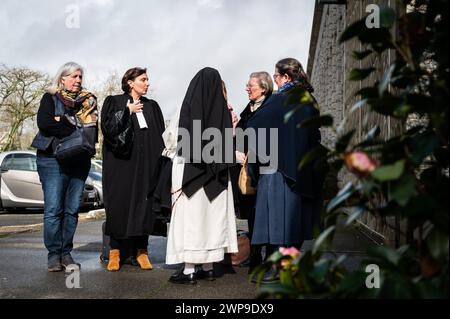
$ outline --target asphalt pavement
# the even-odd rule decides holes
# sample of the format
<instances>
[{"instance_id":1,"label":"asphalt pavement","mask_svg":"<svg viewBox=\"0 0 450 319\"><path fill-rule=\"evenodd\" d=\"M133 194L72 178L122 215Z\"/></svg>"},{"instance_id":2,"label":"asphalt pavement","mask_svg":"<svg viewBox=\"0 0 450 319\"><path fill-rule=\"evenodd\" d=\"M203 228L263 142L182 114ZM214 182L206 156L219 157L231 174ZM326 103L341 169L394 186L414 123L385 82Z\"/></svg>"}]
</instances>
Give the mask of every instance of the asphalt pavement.
<instances>
[{"instance_id":1,"label":"asphalt pavement","mask_svg":"<svg viewBox=\"0 0 450 319\"><path fill-rule=\"evenodd\" d=\"M0 299L9 298L89 298L100 299L121 298L132 299L136 298L151 299L251 299L256 297L257 287L248 280L247 267L234 267L234 273L227 273L213 281L200 281L194 286L173 284L168 282L168 278L179 267L165 265L166 238L151 236L149 242L150 259L154 267L152 271L145 271L136 266L124 265L119 272L111 273L106 270L106 264L100 261L102 242L101 226L104 219L89 219L87 214L82 214L74 240L74 249L72 255L82 265L79 280L63 272L49 273L46 268L47 252L43 243L42 227L38 225L42 220L42 214L0 214ZM365 246L372 244L364 237L352 229L340 231L335 238L333 251L347 254L346 268L356 269L364 255ZM245 221L237 220L239 229L246 229ZM27 230L25 222L30 222L35 228ZM309 249L313 242L305 242L303 249ZM21 225L18 231L13 229L16 225Z\"/></svg>"}]
</instances>

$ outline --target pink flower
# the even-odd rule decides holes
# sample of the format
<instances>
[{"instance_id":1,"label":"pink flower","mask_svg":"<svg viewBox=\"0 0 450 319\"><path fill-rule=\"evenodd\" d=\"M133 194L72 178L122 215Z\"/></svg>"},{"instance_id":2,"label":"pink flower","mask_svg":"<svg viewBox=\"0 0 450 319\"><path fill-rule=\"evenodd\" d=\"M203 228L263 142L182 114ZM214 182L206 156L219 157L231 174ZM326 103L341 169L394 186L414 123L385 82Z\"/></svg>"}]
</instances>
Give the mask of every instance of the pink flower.
<instances>
[{"instance_id":1,"label":"pink flower","mask_svg":"<svg viewBox=\"0 0 450 319\"><path fill-rule=\"evenodd\" d=\"M295 259L299 257L301 253L300 252L297 248L293 247L288 248L284 247L280 247L279 250L280 253L284 256L289 256Z\"/></svg>"},{"instance_id":2,"label":"pink flower","mask_svg":"<svg viewBox=\"0 0 450 319\"><path fill-rule=\"evenodd\" d=\"M280 247L279 250L280 253L284 256L289 256L290 258L285 259L281 260L281 266L285 269L291 268L293 260L294 262L300 257L301 253L299 250L294 247L290 247L288 248L284 247Z\"/></svg>"},{"instance_id":3,"label":"pink flower","mask_svg":"<svg viewBox=\"0 0 450 319\"><path fill-rule=\"evenodd\" d=\"M345 155L345 163L348 169L352 172L356 174L361 176L365 176L372 171L377 167L377 163L369 157L366 153L362 152L352 152L354 153L349 153Z\"/></svg>"}]
</instances>

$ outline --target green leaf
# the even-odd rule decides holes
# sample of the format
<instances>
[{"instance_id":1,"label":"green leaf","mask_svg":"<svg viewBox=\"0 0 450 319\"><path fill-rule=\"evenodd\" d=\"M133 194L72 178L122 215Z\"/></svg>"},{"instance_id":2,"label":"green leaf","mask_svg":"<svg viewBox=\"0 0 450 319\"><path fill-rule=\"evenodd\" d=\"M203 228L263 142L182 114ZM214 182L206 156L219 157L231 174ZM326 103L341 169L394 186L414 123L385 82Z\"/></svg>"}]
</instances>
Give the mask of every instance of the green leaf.
<instances>
[{"instance_id":1,"label":"green leaf","mask_svg":"<svg viewBox=\"0 0 450 319\"><path fill-rule=\"evenodd\" d=\"M411 93L413 94L408 94L406 97L406 103L409 107L411 111L412 112L424 115L433 111L435 107L435 102L432 97L423 94Z\"/></svg>"},{"instance_id":2,"label":"green leaf","mask_svg":"<svg viewBox=\"0 0 450 319\"><path fill-rule=\"evenodd\" d=\"M293 284L292 272L289 270L280 270L279 275L280 276L280 280L281 284L285 284L290 286L294 285Z\"/></svg>"},{"instance_id":3,"label":"green leaf","mask_svg":"<svg viewBox=\"0 0 450 319\"><path fill-rule=\"evenodd\" d=\"M369 68L361 69L357 68L353 69L350 73L348 77L348 80L352 81L356 81L363 80L368 77L371 73L376 70L375 68L371 67Z\"/></svg>"},{"instance_id":4,"label":"green leaf","mask_svg":"<svg viewBox=\"0 0 450 319\"><path fill-rule=\"evenodd\" d=\"M353 51L352 57L357 60L362 60L374 52L371 50L366 50L364 51Z\"/></svg>"},{"instance_id":5,"label":"green leaf","mask_svg":"<svg viewBox=\"0 0 450 319\"><path fill-rule=\"evenodd\" d=\"M288 104L293 104L308 105L312 104L316 101L315 100L311 93L305 89L300 87L295 87L289 91L289 93L287 101Z\"/></svg>"},{"instance_id":6,"label":"green leaf","mask_svg":"<svg viewBox=\"0 0 450 319\"><path fill-rule=\"evenodd\" d=\"M355 189L352 183L353 182L350 182L346 184L346 186L341 190L340 190L338 194L328 203L327 208L327 212L331 212L336 208L343 202L353 195L356 190Z\"/></svg>"},{"instance_id":7,"label":"green leaf","mask_svg":"<svg viewBox=\"0 0 450 319\"><path fill-rule=\"evenodd\" d=\"M283 256L277 249L275 252L271 254L267 260L268 262L272 262L275 263L279 261Z\"/></svg>"},{"instance_id":8,"label":"green leaf","mask_svg":"<svg viewBox=\"0 0 450 319\"><path fill-rule=\"evenodd\" d=\"M378 90L376 87L367 87L359 90L353 95L356 96L361 96L362 99L375 99L379 97Z\"/></svg>"},{"instance_id":9,"label":"green leaf","mask_svg":"<svg viewBox=\"0 0 450 319\"><path fill-rule=\"evenodd\" d=\"M355 208L347 219L346 218L345 226L349 226L356 220L365 212L366 208L361 206L359 206Z\"/></svg>"},{"instance_id":10,"label":"green leaf","mask_svg":"<svg viewBox=\"0 0 450 319\"><path fill-rule=\"evenodd\" d=\"M327 273L329 272L330 264L331 266L331 260L321 259L316 262L315 263L313 268L311 272L310 271L310 276L319 284L321 284L325 282Z\"/></svg>"},{"instance_id":11,"label":"green leaf","mask_svg":"<svg viewBox=\"0 0 450 319\"><path fill-rule=\"evenodd\" d=\"M380 26L387 29L391 28L394 24L397 18L396 17L396 13L392 8L388 7L382 7L380 11Z\"/></svg>"},{"instance_id":12,"label":"green leaf","mask_svg":"<svg viewBox=\"0 0 450 319\"><path fill-rule=\"evenodd\" d=\"M295 288L295 287L278 283L272 283L268 284L265 284L261 286L257 293L259 298L264 297L277 295L292 296L298 296L298 295L300 291Z\"/></svg>"},{"instance_id":13,"label":"green leaf","mask_svg":"<svg viewBox=\"0 0 450 319\"><path fill-rule=\"evenodd\" d=\"M343 293L351 294L351 295L357 292L362 289L367 289L365 285L365 281L367 277L368 274L364 272L360 271L356 271L351 273L350 273L342 279L338 286L337 291Z\"/></svg>"},{"instance_id":14,"label":"green leaf","mask_svg":"<svg viewBox=\"0 0 450 319\"><path fill-rule=\"evenodd\" d=\"M379 84L378 87L380 97L381 96L382 96L388 87L389 84L391 80L393 74L396 67L395 63L393 64L391 64L384 74L383 78Z\"/></svg>"},{"instance_id":15,"label":"green leaf","mask_svg":"<svg viewBox=\"0 0 450 319\"><path fill-rule=\"evenodd\" d=\"M287 112L284 116L284 124L286 124L294 113L298 111L298 108L295 108Z\"/></svg>"},{"instance_id":16,"label":"green leaf","mask_svg":"<svg viewBox=\"0 0 450 319\"><path fill-rule=\"evenodd\" d=\"M377 125L376 125L370 129L368 133L366 134L364 138L364 142L372 141L373 140L380 135L381 131L380 127Z\"/></svg>"},{"instance_id":17,"label":"green leaf","mask_svg":"<svg viewBox=\"0 0 450 319\"><path fill-rule=\"evenodd\" d=\"M404 175L398 182L391 184L390 195L400 206L404 207L409 201L413 196L417 195L416 184L415 178L410 175Z\"/></svg>"},{"instance_id":18,"label":"green leaf","mask_svg":"<svg viewBox=\"0 0 450 319\"><path fill-rule=\"evenodd\" d=\"M428 156L434 153L434 152L439 146L439 139L434 132L427 131L422 133L417 134L411 138L412 155L412 159L414 163L418 165L421 164L424 159Z\"/></svg>"},{"instance_id":19,"label":"green leaf","mask_svg":"<svg viewBox=\"0 0 450 319\"><path fill-rule=\"evenodd\" d=\"M404 107L408 107L403 104L403 99L399 97L390 95L385 96L375 99L369 99L368 102L371 106L373 110L379 113L384 115L391 116L402 117L407 115L410 110Z\"/></svg>"},{"instance_id":20,"label":"green leaf","mask_svg":"<svg viewBox=\"0 0 450 319\"><path fill-rule=\"evenodd\" d=\"M339 153L345 152L346 149L356 131L357 130L353 129L351 130L342 136L338 138L336 144L335 149L336 147L336 152Z\"/></svg>"},{"instance_id":21,"label":"green leaf","mask_svg":"<svg viewBox=\"0 0 450 319\"><path fill-rule=\"evenodd\" d=\"M368 255L375 258L383 261L390 265L395 267L398 266L400 259L400 254L396 251L390 248L381 246L376 246L372 247L369 247L367 251Z\"/></svg>"},{"instance_id":22,"label":"green leaf","mask_svg":"<svg viewBox=\"0 0 450 319\"><path fill-rule=\"evenodd\" d=\"M403 173L403 172L405 168L405 160L400 160L391 165L387 165L381 166L377 168L373 171L371 173L372 177L381 182L389 181L398 179Z\"/></svg>"},{"instance_id":23,"label":"green leaf","mask_svg":"<svg viewBox=\"0 0 450 319\"><path fill-rule=\"evenodd\" d=\"M386 49L392 47L392 36L389 30L385 28L371 28L373 29L364 28L358 36L359 40L364 44L371 44L372 47L376 52L381 53Z\"/></svg>"},{"instance_id":24,"label":"green leaf","mask_svg":"<svg viewBox=\"0 0 450 319\"><path fill-rule=\"evenodd\" d=\"M449 252L449 235L434 228L427 238L426 240L429 251L432 257L438 260L445 260L445 258L448 258Z\"/></svg>"},{"instance_id":25,"label":"green leaf","mask_svg":"<svg viewBox=\"0 0 450 319\"><path fill-rule=\"evenodd\" d=\"M298 166L298 170L301 170L302 168L315 160L326 157L330 151L330 150L321 144L320 144L314 148L305 155L300 162Z\"/></svg>"},{"instance_id":26,"label":"green leaf","mask_svg":"<svg viewBox=\"0 0 450 319\"><path fill-rule=\"evenodd\" d=\"M325 127L332 126L333 124L333 117L330 115L324 115L316 117L305 120L300 123L299 123L297 127L301 128L318 127Z\"/></svg>"},{"instance_id":27,"label":"green leaf","mask_svg":"<svg viewBox=\"0 0 450 319\"><path fill-rule=\"evenodd\" d=\"M328 228L320 234L320 235L314 242L313 248L312 250L314 255L326 241L327 238L331 235L332 235L336 228L336 226L331 226Z\"/></svg>"},{"instance_id":28,"label":"green leaf","mask_svg":"<svg viewBox=\"0 0 450 319\"><path fill-rule=\"evenodd\" d=\"M434 198L428 195L422 194L412 198L405 208L406 216L411 219L429 219L431 213L437 209L437 204Z\"/></svg>"},{"instance_id":29,"label":"green leaf","mask_svg":"<svg viewBox=\"0 0 450 319\"><path fill-rule=\"evenodd\" d=\"M365 18L364 18L348 26L344 31L340 37L339 42L341 44L357 36L365 29L366 29Z\"/></svg>"},{"instance_id":30,"label":"green leaf","mask_svg":"<svg viewBox=\"0 0 450 319\"><path fill-rule=\"evenodd\" d=\"M352 106L349 112L350 114L353 113L364 106L367 105L367 99L363 99L359 101Z\"/></svg>"},{"instance_id":31,"label":"green leaf","mask_svg":"<svg viewBox=\"0 0 450 319\"><path fill-rule=\"evenodd\" d=\"M409 283L405 277L405 275L397 273L391 272L386 278L383 284L383 296L390 299L408 299L413 297L411 288Z\"/></svg>"}]
</instances>

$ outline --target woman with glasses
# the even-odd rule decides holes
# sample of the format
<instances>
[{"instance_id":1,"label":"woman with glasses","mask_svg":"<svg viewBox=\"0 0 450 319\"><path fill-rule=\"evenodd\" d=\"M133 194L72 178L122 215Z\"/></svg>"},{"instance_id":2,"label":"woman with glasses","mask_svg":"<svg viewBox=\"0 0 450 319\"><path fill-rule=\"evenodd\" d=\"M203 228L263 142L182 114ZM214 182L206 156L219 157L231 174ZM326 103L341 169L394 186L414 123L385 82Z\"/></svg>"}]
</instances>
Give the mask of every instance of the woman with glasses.
<instances>
[{"instance_id":1,"label":"woman with glasses","mask_svg":"<svg viewBox=\"0 0 450 319\"><path fill-rule=\"evenodd\" d=\"M248 95L249 102L240 115L240 119L236 127L246 130L248 121L262 108L272 94L273 90L273 83L270 74L264 71L262 72L255 72L250 74L249 79L246 85L246 91ZM251 241L254 225L256 195L244 195L240 192L238 192L238 205L239 215L241 219L247 219L248 223L249 237ZM257 266L262 263L262 257L261 253L262 247L261 245L251 245L250 255L249 274ZM237 145L236 153L236 157L240 165L244 163L248 149L247 142L242 145ZM235 180L237 180L239 175L238 171L236 175ZM242 167L238 166L239 172Z\"/></svg>"},{"instance_id":2,"label":"woman with glasses","mask_svg":"<svg viewBox=\"0 0 450 319\"><path fill-rule=\"evenodd\" d=\"M277 129L277 167L262 167L262 164L249 164L251 173L256 171L260 174L251 174L257 185L257 192L255 222L252 240L252 245L271 245L275 248L295 246L299 251L304 241L313 238L313 228L319 224L323 176L316 168L314 163L309 164L299 170L298 165L305 155L320 144L321 137L319 127L313 126L299 128L298 125L304 121L319 116L319 111L317 103L311 94L313 90L299 61L291 57L278 62L275 67L274 79L278 87L278 93L273 95L267 102L264 107L249 120L248 126L257 129L267 129L267 139L270 133L269 129L273 128ZM258 142L254 145L249 145L250 151L256 153L258 159L267 154L260 153L256 146ZM268 272L263 281L269 281L274 280L273 273ZM300 95L306 97L309 103L300 104ZM288 119L284 118L288 113L292 114Z\"/></svg>"},{"instance_id":3,"label":"woman with glasses","mask_svg":"<svg viewBox=\"0 0 450 319\"><path fill-rule=\"evenodd\" d=\"M107 270L112 271L118 271L125 258L135 258L141 269L148 270L152 269L147 250L149 236L152 232L155 217L152 211L152 194L155 184L159 157L164 147L162 136L165 127L162 112L157 102L145 97L149 87L149 81L146 68L135 68L127 70L122 79L123 95L109 96L105 99L103 107L101 126L104 137L103 152L103 183L106 218L105 234L110 236L110 248Z\"/></svg>"}]
</instances>

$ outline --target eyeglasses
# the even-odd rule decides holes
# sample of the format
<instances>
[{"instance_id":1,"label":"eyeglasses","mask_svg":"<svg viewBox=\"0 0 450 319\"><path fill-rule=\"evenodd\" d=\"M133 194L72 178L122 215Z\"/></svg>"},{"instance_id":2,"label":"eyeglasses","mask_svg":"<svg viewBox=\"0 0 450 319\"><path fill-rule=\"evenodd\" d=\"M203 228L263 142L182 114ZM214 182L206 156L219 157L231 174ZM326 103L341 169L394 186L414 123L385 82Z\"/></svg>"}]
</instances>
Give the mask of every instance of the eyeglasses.
<instances>
[{"instance_id":1,"label":"eyeglasses","mask_svg":"<svg viewBox=\"0 0 450 319\"><path fill-rule=\"evenodd\" d=\"M247 89L252 88L258 86L256 85L251 85L247 83L245 86Z\"/></svg>"}]
</instances>

